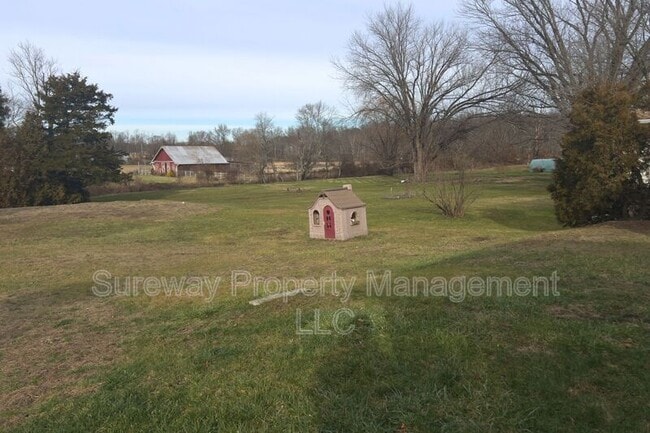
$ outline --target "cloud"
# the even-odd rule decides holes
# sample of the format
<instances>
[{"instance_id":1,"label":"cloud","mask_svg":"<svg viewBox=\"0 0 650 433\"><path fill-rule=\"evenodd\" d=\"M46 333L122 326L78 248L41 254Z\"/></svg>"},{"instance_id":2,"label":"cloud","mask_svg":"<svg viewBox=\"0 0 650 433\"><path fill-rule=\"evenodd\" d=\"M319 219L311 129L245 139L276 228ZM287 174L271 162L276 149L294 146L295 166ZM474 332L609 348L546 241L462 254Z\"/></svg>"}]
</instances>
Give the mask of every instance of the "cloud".
<instances>
[{"instance_id":1,"label":"cloud","mask_svg":"<svg viewBox=\"0 0 650 433\"><path fill-rule=\"evenodd\" d=\"M47 1L36 0L32 2L9 2L0 17L0 37L7 45L7 51L22 41L28 40L58 60L64 71L78 70L105 91L114 94L113 104L118 107L115 128L130 129L162 128L162 132L182 126L228 124L238 126L252 126L255 114L263 111L275 117L277 124L290 125L299 106L320 100L343 111L345 95L329 59L344 54L348 38L354 30L363 30L368 14L381 9L381 4L373 0L333 0L325 2L291 1L262 2L251 0L232 2L150 0L134 1L118 0L104 4L74 0ZM448 16L457 0L415 0L416 11L429 18ZM7 81L7 67L3 63L4 75L0 81Z\"/></svg>"},{"instance_id":2,"label":"cloud","mask_svg":"<svg viewBox=\"0 0 650 433\"><path fill-rule=\"evenodd\" d=\"M201 124L209 120L212 126L222 123L236 122L238 126L253 125L255 113L263 111L277 118L280 123L287 124L301 105L320 100L336 106L341 92L339 83L333 78L334 72L328 59L306 56L293 57L285 53L267 53L256 51L213 49L176 44L140 43L136 44L117 41L86 39L82 40L63 37L49 40L42 48L56 58L66 72L78 69L103 90L113 94L113 104L119 108L114 129L150 129L151 125L163 126L162 119L171 126L194 119ZM81 58L78 53L86 53Z\"/></svg>"}]
</instances>

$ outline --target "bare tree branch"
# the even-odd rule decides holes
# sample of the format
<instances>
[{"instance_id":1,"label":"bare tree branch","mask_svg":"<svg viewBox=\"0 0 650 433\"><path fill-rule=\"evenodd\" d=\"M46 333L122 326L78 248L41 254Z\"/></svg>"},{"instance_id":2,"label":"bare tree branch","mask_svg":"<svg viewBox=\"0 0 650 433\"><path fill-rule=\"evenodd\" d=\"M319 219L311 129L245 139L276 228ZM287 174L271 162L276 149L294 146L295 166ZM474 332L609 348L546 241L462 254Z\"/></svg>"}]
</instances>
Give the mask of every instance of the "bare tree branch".
<instances>
[{"instance_id":1,"label":"bare tree branch","mask_svg":"<svg viewBox=\"0 0 650 433\"><path fill-rule=\"evenodd\" d=\"M21 91L20 99L22 99L22 108L26 111L32 110L37 111L42 104L41 96L46 88L45 85L50 76L58 74L58 68L56 60L47 57L42 49L36 47L29 42L21 42L16 49L11 50L8 59L11 69L10 74L14 82Z\"/></svg>"},{"instance_id":2,"label":"bare tree branch","mask_svg":"<svg viewBox=\"0 0 650 433\"><path fill-rule=\"evenodd\" d=\"M478 30L476 39L483 52L497 56L501 64L503 73L509 74L522 84L516 88L520 105L542 109L555 109L566 115L570 109L570 101L585 87L598 82L623 82L633 90L648 80L650 61L650 0L505 0L498 2L494 0L464 0L462 13L477 25Z\"/></svg>"}]
</instances>

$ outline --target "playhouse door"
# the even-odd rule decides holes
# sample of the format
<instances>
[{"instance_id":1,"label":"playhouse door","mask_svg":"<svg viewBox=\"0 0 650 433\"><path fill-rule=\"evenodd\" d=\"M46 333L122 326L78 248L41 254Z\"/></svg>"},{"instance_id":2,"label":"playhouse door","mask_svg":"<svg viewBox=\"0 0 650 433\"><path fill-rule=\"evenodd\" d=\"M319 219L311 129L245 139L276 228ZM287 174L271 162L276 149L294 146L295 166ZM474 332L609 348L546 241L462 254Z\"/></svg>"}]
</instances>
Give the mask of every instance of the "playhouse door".
<instances>
[{"instance_id":1,"label":"playhouse door","mask_svg":"<svg viewBox=\"0 0 650 433\"><path fill-rule=\"evenodd\" d=\"M323 211L324 215L324 233L326 239L335 239L335 223L333 209L329 206L325 206Z\"/></svg>"}]
</instances>

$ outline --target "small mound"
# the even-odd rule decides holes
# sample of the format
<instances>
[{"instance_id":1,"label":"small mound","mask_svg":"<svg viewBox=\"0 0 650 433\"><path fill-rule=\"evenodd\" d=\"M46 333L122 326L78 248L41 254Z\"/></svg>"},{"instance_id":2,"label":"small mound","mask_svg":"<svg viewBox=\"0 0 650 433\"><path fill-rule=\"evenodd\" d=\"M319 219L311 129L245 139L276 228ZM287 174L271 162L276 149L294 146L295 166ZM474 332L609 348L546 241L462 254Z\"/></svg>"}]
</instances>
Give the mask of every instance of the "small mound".
<instances>
[{"instance_id":1,"label":"small mound","mask_svg":"<svg viewBox=\"0 0 650 433\"><path fill-rule=\"evenodd\" d=\"M650 220L630 220L626 221L613 221L602 224L608 226L619 229L627 230L645 235L650 237Z\"/></svg>"},{"instance_id":2,"label":"small mound","mask_svg":"<svg viewBox=\"0 0 650 433\"><path fill-rule=\"evenodd\" d=\"M49 206L0 209L0 223L19 222L25 222L38 219L40 221L52 221L66 219L124 219L128 220L149 219L171 219L194 215L206 214L218 210L213 206L205 204L159 200L142 200L136 201L92 202L76 204Z\"/></svg>"}]
</instances>

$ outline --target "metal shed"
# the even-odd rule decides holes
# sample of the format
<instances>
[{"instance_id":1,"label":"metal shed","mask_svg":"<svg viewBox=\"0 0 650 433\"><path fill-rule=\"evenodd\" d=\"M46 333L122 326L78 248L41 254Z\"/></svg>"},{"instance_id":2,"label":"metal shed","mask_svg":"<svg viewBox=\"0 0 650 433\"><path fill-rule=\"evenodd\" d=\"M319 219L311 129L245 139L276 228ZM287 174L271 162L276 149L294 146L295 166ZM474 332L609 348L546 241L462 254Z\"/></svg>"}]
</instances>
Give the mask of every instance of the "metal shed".
<instances>
[{"instance_id":1,"label":"metal shed","mask_svg":"<svg viewBox=\"0 0 650 433\"><path fill-rule=\"evenodd\" d=\"M556 160L554 159L534 159L530 162L528 167L530 171L537 172L551 172L555 170Z\"/></svg>"}]
</instances>

